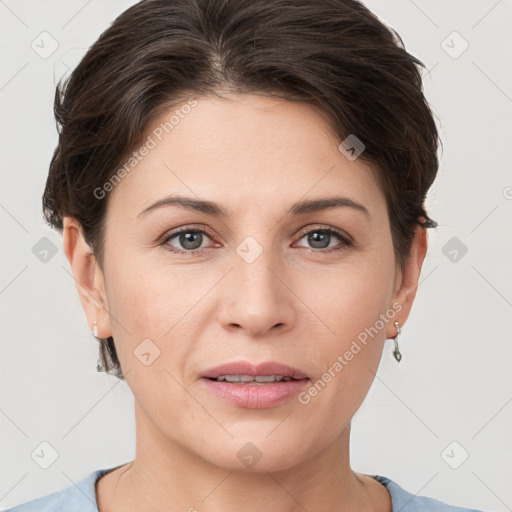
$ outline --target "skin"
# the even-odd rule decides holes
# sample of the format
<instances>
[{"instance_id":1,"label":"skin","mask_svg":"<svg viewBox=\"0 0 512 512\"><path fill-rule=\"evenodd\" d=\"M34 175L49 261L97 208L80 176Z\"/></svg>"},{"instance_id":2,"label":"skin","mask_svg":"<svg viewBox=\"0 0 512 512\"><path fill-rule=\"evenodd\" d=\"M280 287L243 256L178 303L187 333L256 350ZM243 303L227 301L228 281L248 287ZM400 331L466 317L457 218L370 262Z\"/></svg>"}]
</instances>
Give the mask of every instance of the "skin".
<instances>
[{"instance_id":1,"label":"skin","mask_svg":"<svg viewBox=\"0 0 512 512\"><path fill-rule=\"evenodd\" d=\"M368 392L381 358L384 341L397 335L393 320L404 326L412 306L427 245L426 230L418 225L406 266L400 269L393 248L385 197L374 178L374 170L360 159L350 161L338 150L339 141L318 111L309 105L256 95L231 95L227 98L201 97L188 115L110 192L103 270L92 255L74 218L64 218L64 246L90 328L96 319L99 337L113 336L126 380L135 398L136 460L103 476L96 484L100 512L128 510L235 511L392 511L387 488L368 476L351 471L349 456L350 422ZM241 359L256 363L273 359L304 371L314 383L350 348L352 341L398 303L402 309L307 405L293 398L278 407L255 409L238 408L209 393L198 379L201 372L218 364ZM139 212L171 193L213 201L233 213L223 219L177 206L160 207L138 219ZM351 207L339 207L298 216L285 213L298 200L328 197L337 193L366 206L369 216ZM200 248L186 255L168 249L187 251L177 236L164 242L173 230L184 225L207 230ZM332 235L323 246L314 246L302 232L334 227L353 237L352 246ZM256 260L248 264L235 250L248 235L256 239L264 251ZM161 354L147 367L132 352L147 337L159 348ZM242 465L236 453L250 441L263 455L251 469ZM149 125L148 134L170 116L168 112Z\"/></svg>"}]
</instances>

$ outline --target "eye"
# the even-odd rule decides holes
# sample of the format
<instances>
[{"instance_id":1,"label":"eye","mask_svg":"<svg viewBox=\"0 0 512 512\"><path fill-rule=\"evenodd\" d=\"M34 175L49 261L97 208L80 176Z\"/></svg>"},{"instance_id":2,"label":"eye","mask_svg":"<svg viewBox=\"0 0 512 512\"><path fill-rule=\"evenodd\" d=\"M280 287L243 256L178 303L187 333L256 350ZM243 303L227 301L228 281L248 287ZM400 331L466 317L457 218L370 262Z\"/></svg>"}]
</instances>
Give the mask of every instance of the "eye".
<instances>
[{"instance_id":1,"label":"eye","mask_svg":"<svg viewBox=\"0 0 512 512\"><path fill-rule=\"evenodd\" d=\"M308 243L312 246L313 249L321 249L340 250L353 244L349 236L342 232L333 228L316 228L302 233L300 240L306 238ZM332 246L333 237L338 239L341 243L337 245ZM331 251L323 251L327 253Z\"/></svg>"},{"instance_id":2,"label":"eye","mask_svg":"<svg viewBox=\"0 0 512 512\"><path fill-rule=\"evenodd\" d=\"M162 245L166 246L169 250L179 253L192 253L213 248L213 246L208 247L203 245L207 239L213 239L205 230L196 228L185 227L177 230L171 233L162 241ZM333 228L316 228L301 233L300 240L306 238L312 249L322 252L328 252L342 249L353 245L351 237L343 232ZM337 239L340 243L332 245L333 239Z\"/></svg>"},{"instance_id":3,"label":"eye","mask_svg":"<svg viewBox=\"0 0 512 512\"><path fill-rule=\"evenodd\" d=\"M208 248L202 246L206 238L212 239L207 233L207 232L201 229L183 228L172 233L163 240L162 244L171 246L171 250L177 252L193 252ZM176 239L177 246L169 242L170 241Z\"/></svg>"}]
</instances>

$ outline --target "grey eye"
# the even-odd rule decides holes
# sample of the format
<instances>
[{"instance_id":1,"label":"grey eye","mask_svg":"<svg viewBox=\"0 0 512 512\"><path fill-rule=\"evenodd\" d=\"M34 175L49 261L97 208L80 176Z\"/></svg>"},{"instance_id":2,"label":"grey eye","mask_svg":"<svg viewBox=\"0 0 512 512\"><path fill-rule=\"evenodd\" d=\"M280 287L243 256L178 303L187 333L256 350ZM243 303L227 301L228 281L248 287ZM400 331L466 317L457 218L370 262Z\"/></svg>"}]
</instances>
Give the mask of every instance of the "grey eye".
<instances>
[{"instance_id":1,"label":"grey eye","mask_svg":"<svg viewBox=\"0 0 512 512\"><path fill-rule=\"evenodd\" d=\"M350 245L350 241L345 237L333 229L321 229L317 228L303 234L301 240L307 238L307 243L314 249L324 249L336 247L336 244L331 243L337 239L339 243L340 248Z\"/></svg>"},{"instance_id":2,"label":"grey eye","mask_svg":"<svg viewBox=\"0 0 512 512\"><path fill-rule=\"evenodd\" d=\"M331 239L331 234L323 231L315 231L307 234L308 242L315 248L324 248L328 247Z\"/></svg>"},{"instance_id":3,"label":"grey eye","mask_svg":"<svg viewBox=\"0 0 512 512\"><path fill-rule=\"evenodd\" d=\"M202 248L205 236L209 238L207 234L200 230L194 230L189 229L173 234L166 239L164 243L172 246L180 250L189 251L196 250ZM170 241L176 239L177 239L179 245L177 246Z\"/></svg>"}]
</instances>

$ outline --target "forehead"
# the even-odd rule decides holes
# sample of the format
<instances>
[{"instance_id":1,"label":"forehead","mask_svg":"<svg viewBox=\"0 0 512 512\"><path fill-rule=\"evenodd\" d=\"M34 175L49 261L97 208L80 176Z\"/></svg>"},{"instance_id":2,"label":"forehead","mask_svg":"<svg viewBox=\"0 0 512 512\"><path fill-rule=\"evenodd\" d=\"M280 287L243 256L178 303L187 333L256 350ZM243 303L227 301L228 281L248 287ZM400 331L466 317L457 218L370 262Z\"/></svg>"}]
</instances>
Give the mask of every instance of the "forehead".
<instances>
[{"instance_id":1,"label":"forehead","mask_svg":"<svg viewBox=\"0 0 512 512\"><path fill-rule=\"evenodd\" d=\"M141 147L136 149L130 165L126 167L129 171L112 192L112 208L120 208L135 215L151 203L168 194L193 195L224 204L232 210L296 201L308 195L344 194L377 209L383 198L374 178L374 170L360 159L350 161L338 148L341 141L329 126L325 116L311 105L258 95L231 95L227 98L197 97L171 107L161 113L148 125Z\"/></svg>"}]
</instances>

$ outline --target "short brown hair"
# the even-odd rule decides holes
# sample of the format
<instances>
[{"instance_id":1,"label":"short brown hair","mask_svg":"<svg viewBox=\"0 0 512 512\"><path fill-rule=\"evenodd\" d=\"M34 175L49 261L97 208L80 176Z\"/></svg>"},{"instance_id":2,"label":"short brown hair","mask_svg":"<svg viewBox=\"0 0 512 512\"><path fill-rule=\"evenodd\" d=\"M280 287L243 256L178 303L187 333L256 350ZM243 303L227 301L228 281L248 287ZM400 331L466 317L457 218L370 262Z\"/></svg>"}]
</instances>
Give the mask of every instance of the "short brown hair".
<instances>
[{"instance_id":1,"label":"short brown hair","mask_svg":"<svg viewBox=\"0 0 512 512\"><path fill-rule=\"evenodd\" d=\"M438 134L431 110L424 96L420 71L424 64L406 51L400 36L385 25L358 0L143 0L126 10L103 32L68 78L57 85L54 105L59 141L51 162L43 199L43 212L48 223L62 232L64 215L74 217L81 225L85 239L103 269L104 226L108 199L98 199L93 191L107 182L129 154L142 141L149 122L170 105L192 96L218 94L222 91L276 95L289 100L309 103L324 112L340 141L354 133L366 147L360 158L375 165L377 177L386 197L395 254L401 265L405 265L416 226L433 227L437 224L425 212L424 200L438 170ZM113 338L101 339L100 352L103 369L124 379L116 352Z\"/></svg>"}]
</instances>

